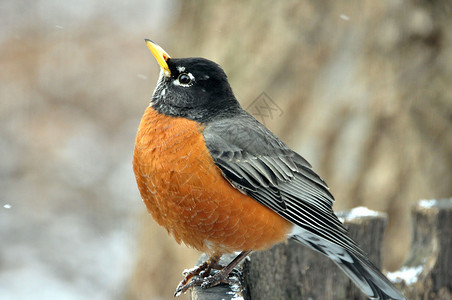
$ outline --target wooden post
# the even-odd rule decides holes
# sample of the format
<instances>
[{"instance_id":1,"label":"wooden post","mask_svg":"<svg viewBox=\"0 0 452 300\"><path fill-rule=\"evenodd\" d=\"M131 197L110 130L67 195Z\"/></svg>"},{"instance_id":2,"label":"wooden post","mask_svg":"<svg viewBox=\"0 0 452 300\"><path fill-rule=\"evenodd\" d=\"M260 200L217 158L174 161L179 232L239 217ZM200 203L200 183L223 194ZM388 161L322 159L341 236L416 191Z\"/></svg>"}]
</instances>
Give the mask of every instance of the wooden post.
<instances>
[{"instance_id":1,"label":"wooden post","mask_svg":"<svg viewBox=\"0 0 452 300\"><path fill-rule=\"evenodd\" d=\"M241 275L242 285L234 292L227 286L221 286L206 290L199 288L192 289L192 299L200 300L211 299L263 299L367 299L339 269L336 265L323 256L293 241L288 241L265 251L252 253L249 259L242 264L237 272ZM444 200L422 200L413 210L413 223L414 227L411 251L406 264L400 270L387 274L405 294L408 299L452 299L452 199ZM352 210L337 215L343 219L352 239L356 240L367 253L376 266L380 266L381 260L380 253L386 219L386 214L378 213L362 208Z\"/></svg>"},{"instance_id":2,"label":"wooden post","mask_svg":"<svg viewBox=\"0 0 452 300\"><path fill-rule=\"evenodd\" d=\"M413 209L413 224L414 228L410 254L405 264L400 270L388 274L388 277L392 280L400 283L408 299L436 299L441 300L452 299L452 198L441 200L421 200Z\"/></svg>"}]
</instances>

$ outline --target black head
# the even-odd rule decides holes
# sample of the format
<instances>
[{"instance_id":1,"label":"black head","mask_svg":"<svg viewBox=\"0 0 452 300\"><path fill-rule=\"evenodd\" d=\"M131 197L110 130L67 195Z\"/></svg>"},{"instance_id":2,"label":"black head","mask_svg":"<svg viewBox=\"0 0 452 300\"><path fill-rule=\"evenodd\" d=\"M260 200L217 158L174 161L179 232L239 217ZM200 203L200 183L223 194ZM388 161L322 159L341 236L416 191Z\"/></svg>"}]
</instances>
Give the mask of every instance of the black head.
<instances>
[{"instance_id":1,"label":"black head","mask_svg":"<svg viewBox=\"0 0 452 300\"><path fill-rule=\"evenodd\" d=\"M207 122L213 119L222 118L235 113L241 109L239 104L236 99L229 84L225 73L219 65L209 60L202 58L171 58L162 49L152 42L147 41L149 47L155 56L154 51L160 52L161 57L156 57L160 65L162 69L152 99L151 106L160 113L167 115L187 118L193 120L203 123ZM150 47L155 47L153 51Z\"/></svg>"}]
</instances>

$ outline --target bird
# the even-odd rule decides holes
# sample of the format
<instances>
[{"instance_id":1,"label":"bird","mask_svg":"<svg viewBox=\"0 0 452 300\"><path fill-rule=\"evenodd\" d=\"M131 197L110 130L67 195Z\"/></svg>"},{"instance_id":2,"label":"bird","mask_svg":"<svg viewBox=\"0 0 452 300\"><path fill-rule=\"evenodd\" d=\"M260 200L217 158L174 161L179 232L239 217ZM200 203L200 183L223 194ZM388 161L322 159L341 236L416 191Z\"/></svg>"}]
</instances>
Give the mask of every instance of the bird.
<instances>
[{"instance_id":1,"label":"bird","mask_svg":"<svg viewBox=\"0 0 452 300\"><path fill-rule=\"evenodd\" d=\"M278 243L292 239L328 257L371 299L406 299L402 293L375 267L358 244L347 235L347 231L332 209L334 198L324 180L315 172L308 161L291 149L268 129L242 108L235 96L224 71L217 63L201 57L173 58L155 42L145 38L146 44L160 66L159 77L150 102L140 122L136 137L133 158L133 168L139 192L148 211L159 225L163 226L176 241L203 252L209 257L204 263L184 272L185 277L176 288L175 297L195 286L208 288L228 281L228 276L236 265L253 251L265 250ZM240 253L226 266L219 265L220 256L228 253Z\"/></svg>"}]
</instances>

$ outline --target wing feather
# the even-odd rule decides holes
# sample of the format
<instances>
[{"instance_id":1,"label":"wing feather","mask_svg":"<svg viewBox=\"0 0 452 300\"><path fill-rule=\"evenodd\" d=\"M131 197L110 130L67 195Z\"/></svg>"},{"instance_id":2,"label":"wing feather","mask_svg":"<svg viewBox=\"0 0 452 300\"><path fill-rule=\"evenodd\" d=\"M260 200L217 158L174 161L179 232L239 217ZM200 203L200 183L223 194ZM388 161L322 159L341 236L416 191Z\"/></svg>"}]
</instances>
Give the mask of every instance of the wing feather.
<instances>
[{"instance_id":1,"label":"wing feather","mask_svg":"<svg viewBox=\"0 0 452 300\"><path fill-rule=\"evenodd\" d=\"M359 251L355 242L346 235L346 230L332 210L334 199L323 179L314 172L310 164L302 157L290 149L262 125L249 115L243 115L241 120L220 120L207 125L203 132L206 144L214 161L223 173L224 177L234 186L257 201L273 210L294 224L325 239L352 251Z\"/></svg>"}]
</instances>

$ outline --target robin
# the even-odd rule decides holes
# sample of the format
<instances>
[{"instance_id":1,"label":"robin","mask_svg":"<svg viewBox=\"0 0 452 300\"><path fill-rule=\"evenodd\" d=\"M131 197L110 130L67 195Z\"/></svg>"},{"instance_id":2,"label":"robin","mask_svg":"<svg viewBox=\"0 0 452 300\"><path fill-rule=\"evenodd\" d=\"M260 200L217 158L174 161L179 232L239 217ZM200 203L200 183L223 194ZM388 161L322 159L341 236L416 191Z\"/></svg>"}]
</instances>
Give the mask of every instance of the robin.
<instances>
[{"instance_id":1,"label":"robin","mask_svg":"<svg viewBox=\"0 0 452 300\"><path fill-rule=\"evenodd\" d=\"M229 274L236 265L252 251L262 250L287 239L291 238L327 256L369 297L375 299L406 299L397 289L369 260L357 244L347 234L346 230L332 209L334 199L323 179L317 175L306 160L288 147L270 131L242 108L233 93L225 73L218 64L203 58L172 58L159 46L150 40L144 40L162 69L149 106L145 110L137 133L133 161L133 167L138 187L148 211L160 226L165 227L178 243L183 243L207 254L209 258L206 262L188 271L176 290L175 296L197 285L207 288L228 280ZM221 254L241 252L230 264L224 267L218 265ZM217 273L210 274L212 269L219 269Z\"/></svg>"}]
</instances>

